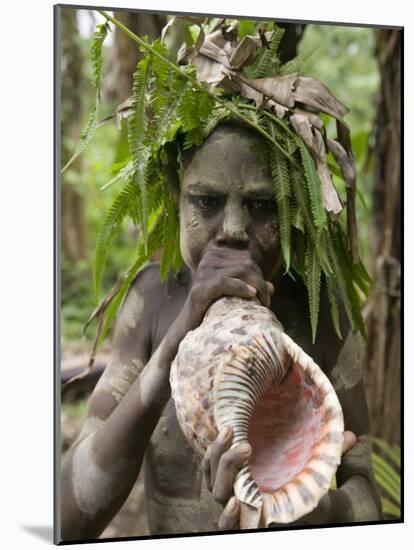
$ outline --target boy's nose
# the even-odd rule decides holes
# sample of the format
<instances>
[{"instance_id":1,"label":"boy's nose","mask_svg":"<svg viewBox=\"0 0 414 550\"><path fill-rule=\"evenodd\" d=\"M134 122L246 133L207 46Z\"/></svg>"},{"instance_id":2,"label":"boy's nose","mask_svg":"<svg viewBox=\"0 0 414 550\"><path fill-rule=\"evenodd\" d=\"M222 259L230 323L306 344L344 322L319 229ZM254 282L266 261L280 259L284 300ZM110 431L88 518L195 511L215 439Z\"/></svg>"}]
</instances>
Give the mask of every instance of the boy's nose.
<instances>
[{"instance_id":1,"label":"boy's nose","mask_svg":"<svg viewBox=\"0 0 414 550\"><path fill-rule=\"evenodd\" d=\"M246 246L249 242L249 237L247 231L249 220L249 214L246 207L234 200L230 200L226 205L224 211L224 215L222 224L217 234L216 241L218 245L237 246L237 247Z\"/></svg>"}]
</instances>

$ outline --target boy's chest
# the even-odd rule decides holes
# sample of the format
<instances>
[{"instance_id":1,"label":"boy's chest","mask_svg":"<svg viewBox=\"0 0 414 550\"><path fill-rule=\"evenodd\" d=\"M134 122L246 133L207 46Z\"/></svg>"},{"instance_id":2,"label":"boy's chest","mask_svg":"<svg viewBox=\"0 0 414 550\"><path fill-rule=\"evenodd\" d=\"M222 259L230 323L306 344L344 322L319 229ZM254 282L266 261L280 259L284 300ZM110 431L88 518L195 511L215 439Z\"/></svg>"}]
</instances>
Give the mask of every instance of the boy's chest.
<instances>
[{"instance_id":1,"label":"boy's chest","mask_svg":"<svg viewBox=\"0 0 414 550\"><path fill-rule=\"evenodd\" d=\"M145 456L145 487L147 518L151 534L163 534L183 532L205 532L218 531L218 520L222 511L221 505L214 501L212 495L206 488L201 469L201 457L190 447L180 429L175 411L174 402L170 398L148 444Z\"/></svg>"}]
</instances>

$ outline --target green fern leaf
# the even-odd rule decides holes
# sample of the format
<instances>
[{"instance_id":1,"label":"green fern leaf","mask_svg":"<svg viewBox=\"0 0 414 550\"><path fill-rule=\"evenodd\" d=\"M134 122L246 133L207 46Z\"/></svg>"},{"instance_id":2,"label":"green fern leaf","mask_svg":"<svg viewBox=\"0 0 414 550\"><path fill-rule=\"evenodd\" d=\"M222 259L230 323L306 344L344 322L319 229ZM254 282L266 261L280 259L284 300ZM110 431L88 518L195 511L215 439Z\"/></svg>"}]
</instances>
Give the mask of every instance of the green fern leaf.
<instances>
[{"instance_id":1,"label":"green fern leaf","mask_svg":"<svg viewBox=\"0 0 414 550\"><path fill-rule=\"evenodd\" d=\"M132 209L136 208L135 204L137 199L135 184L130 180L116 197L109 209L106 215L97 240L94 257L93 273L95 297L99 300L102 278L107 256L114 238L120 231L122 222L125 217Z\"/></svg>"},{"instance_id":2,"label":"green fern leaf","mask_svg":"<svg viewBox=\"0 0 414 550\"><path fill-rule=\"evenodd\" d=\"M147 245L147 226L148 216L147 193L147 176L148 162L150 158L150 149L145 144L148 123L146 111L151 72L151 58L147 56L137 63L137 70L134 75L132 99L132 114L128 120L128 140L134 168L134 174L133 178L140 196L139 204L140 208L140 226L143 238L145 248Z\"/></svg>"},{"instance_id":3,"label":"green fern leaf","mask_svg":"<svg viewBox=\"0 0 414 550\"><path fill-rule=\"evenodd\" d=\"M75 159L81 155L92 138L98 125L98 114L100 103L101 75L102 69L102 52L103 44L110 26L106 23L97 26L97 31L93 34L91 48L91 54L93 69L93 76L92 85L96 88L95 100L93 109L89 115L87 124L84 130L82 131L80 139L77 144L73 155L62 169L60 173L64 173L75 160Z\"/></svg>"},{"instance_id":4,"label":"green fern leaf","mask_svg":"<svg viewBox=\"0 0 414 550\"><path fill-rule=\"evenodd\" d=\"M365 324L361 312L361 300L355 288L351 268L351 260L344 247L343 240L340 235L340 230L338 227L336 232L332 231L336 251L340 266L346 285L349 302L351 306L352 315L354 323L358 328L365 341L367 338Z\"/></svg>"},{"instance_id":5,"label":"green fern leaf","mask_svg":"<svg viewBox=\"0 0 414 550\"><path fill-rule=\"evenodd\" d=\"M274 33L271 42L268 47L265 51L258 64L257 71L257 78L260 78L268 76L273 76L277 73L280 62L277 53L280 43L285 31L275 25Z\"/></svg>"},{"instance_id":6,"label":"green fern leaf","mask_svg":"<svg viewBox=\"0 0 414 550\"><path fill-rule=\"evenodd\" d=\"M274 24L274 34L268 48L258 48L254 63L250 66L245 67L243 71L246 77L252 79L275 76L278 72L280 62L277 53L280 43L285 31Z\"/></svg>"},{"instance_id":7,"label":"green fern leaf","mask_svg":"<svg viewBox=\"0 0 414 550\"><path fill-rule=\"evenodd\" d=\"M286 63L281 66L279 73L281 76L294 73L303 74L306 70L307 64L314 55L318 48L316 47L300 54Z\"/></svg>"},{"instance_id":8,"label":"green fern leaf","mask_svg":"<svg viewBox=\"0 0 414 550\"><path fill-rule=\"evenodd\" d=\"M355 323L354 318L352 312L352 306L349 299L348 292L348 288L338 255L337 251L332 238L327 238L328 245L329 255L336 283L339 293L344 305L347 316L351 326L352 330L355 330Z\"/></svg>"},{"instance_id":9,"label":"green fern leaf","mask_svg":"<svg viewBox=\"0 0 414 550\"><path fill-rule=\"evenodd\" d=\"M297 205L294 197L292 197L291 202L291 219L292 225L298 229L303 233L305 233L304 222L303 217Z\"/></svg>"},{"instance_id":10,"label":"green fern leaf","mask_svg":"<svg viewBox=\"0 0 414 550\"><path fill-rule=\"evenodd\" d=\"M373 282L371 278L367 272L363 264L361 259L357 264L352 264L351 267L352 273L352 277L355 282L364 294L366 298L370 295L373 284Z\"/></svg>"},{"instance_id":11,"label":"green fern leaf","mask_svg":"<svg viewBox=\"0 0 414 550\"><path fill-rule=\"evenodd\" d=\"M104 191L114 184L119 181L125 181L130 180L134 173L134 169L133 162L129 160L122 164L122 165L115 176L108 182L101 187L99 191Z\"/></svg>"},{"instance_id":12,"label":"green fern leaf","mask_svg":"<svg viewBox=\"0 0 414 550\"><path fill-rule=\"evenodd\" d=\"M175 78L172 91L162 94L166 99L154 118L152 131L153 149L155 150L161 147L168 142L173 141L182 124L179 114L179 108L185 97L189 93L190 87L186 80L179 78Z\"/></svg>"},{"instance_id":13,"label":"green fern leaf","mask_svg":"<svg viewBox=\"0 0 414 550\"><path fill-rule=\"evenodd\" d=\"M401 452L400 448L396 445L391 445L384 440L380 438L373 436L371 438L373 442L374 446L378 447L378 449L384 453L386 457L390 459L400 470L401 466Z\"/></svg>"},{"instance_id":14,"label":"green fern leaf","mask_svg":"<svg viewBox=\"0 0 414 550\"><path fill-rule=\"evenodd\" d=\"M310 199L311 209L313 216L315 225L319 230L327 226L327 218L325 210L322 203L320 179L315 168L314 162L309 152L307 147L299 137L298 139L298 143L304 169Z\"/></svg>"},{"instance_id":15,"label":"green fern leaf","mask_svg":"<svg viewBox=\"0 0 414 550\"><path fill-rule=\"evenodd\" d=\"M166 86L170 77L170 70L167 64L161 59L155 55L151 56L156 86L159 90ZM152 45L153 49L158 53L164 57L168 59L168 51L166 45L160 39L156 39Z\"/></svg>"},{"instance_id":16,"label":"green fern leaf","mask_svg":"<svg viewBox=\"0 0 414 550\"><path fill-rule=\"evenodd\" d=\"M163 231L162 252L160 266L160 276L161 280L165 280L176 261L176 251L179 240L179 226L177 205L167 183L164 187L164 210L163 221L164 219Z\"/></svg>"},{"instance_id":17,"label":"green fern leaf","mask_svg":"<svg viewBox=\"0 0 414 550\"><path fill-rule=\"evenodd\" d=\"M372 451L372 455L374 474L375 478L378 484L385 492L391 498L400 506L401 500L401 482L400 475L381 457L376 453Z\"/></svg>"},{"instance_id":18,"label":"green fern leaf","mask_svg":"<svg viewBox=\"0 0 414 550\"><path fill-rule=\"evenodd\" d=\"M97 90L97 95L99 103L100 101L101 78L102 70L102 55L103 43L110 29L109 25L106 21L104 24L97 25L97 29L92 37L91 50L91 58L93 69L93 78L92 83L93 87Z\"/></svg>"},{"instance_id":19,"label":"green fern leaf","mask_svg":"<svg viewBox=\"0 0 414 550\"><path fill-rule=\"evenodd\" d=\"M285 264L285 273L290 270L291 252L291 220L290 216L291 212L290 199L291 194L289 172L286 160L282 156L277 149L273 147L269 147L270 166L278 211L278 217L282 251Z\"/></svg>"},{"instance_id":20,"label":"green fern leaf","mask_svg":"<svg viewBox=\"0 0 414 550\"><path fill-rule=\"evenodd\" d=\"M327 276L325 276L326 285L328 297L330 308L331 316L336 333L340 339L343 339L340 327L339 314L338 302L334 292L334 286L333 282L331 278Z\"/></svg>"},{"instance_id":21,"label":"green fern leaf","mask_svg":"<svg viewBox=\"0 0 414 550\"><path fill-rule=\"evenodd\" d=\"M202 131L204 138L208 137L220 123L225 121L230 118L230 114L228 110L219 105L215 107L212 111L210 115L203 124Z\"/></svg>"},{"instance_id":22,"label":"green fern leaf","mask_svg":"<svg viewBox=\"0 0 414 550\"><path fill-rule=\"evenodd\" d=\"M315 249L312 242L308 241L305 256L305 276L308 293L310 317L312 333L312 342L315 342L318 321L320 297L321 273L321 269Z\"/></svg>"},{"instance_id":23,"label":"green fern leaf","mask_svg":"<svg viewBox=\"0 0 414 550\"><path fill-rule=\"evenodd\" d=\"M184 145L185 149L189 148L194 145L200 145L204 139L203 129L203 125L208 119L215 105L214 99L202 92L197 90L192 90L192 93L186 94L179 107L179 115L182 122L182 130L187 134Z\"/></svg>"},{"instance_id":24,"label":"green fern leaf","mask_svg":"<svg viewBox=\"0 0 414 550\"><path fill-rule=\"evenodd\" d=\"M391 502L390 500L384 497L381 497L381 499L382 511L384 515L399 518L401 517L401 512L400 507Z\"/></svg>"},{"instance_id":25,"label":"green fern leaf","mask_svg":"<svg viewBox=\"0 0 414 550\"><path fill-rule=\"evenodd\" d=\"M305 227L311 238L314 246L318 246L319 242L318 236L315 229L312 214L310 209L308 191L306 187L303 175L292 165L290 167L290 171L293 194L299 211L305 225Z\"/></svg>"}]
</instances>

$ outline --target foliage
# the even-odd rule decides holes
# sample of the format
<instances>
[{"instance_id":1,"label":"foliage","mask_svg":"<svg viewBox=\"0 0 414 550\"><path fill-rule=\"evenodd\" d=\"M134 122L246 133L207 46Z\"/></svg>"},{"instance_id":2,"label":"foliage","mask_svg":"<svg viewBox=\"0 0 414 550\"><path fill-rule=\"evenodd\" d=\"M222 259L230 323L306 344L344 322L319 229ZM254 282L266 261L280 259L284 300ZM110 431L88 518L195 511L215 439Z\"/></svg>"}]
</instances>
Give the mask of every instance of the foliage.
<instances>
[{"instance_id":1,"label":"foliage","mask_svg":"<svg viewBox=\"0 0 414 550\"><path fill-rule=\"evenodd\" d=\"M102 53L103 43L107 35L109 28L108 22L97 26L97 29L93 36L91 46L91 59L93 67L93 76L92 85L96 90L94 106L89 116L88 122L77 145L73 155L62 170L63 173L84 150L92 138L97 127L98 123L98 110L101 100L100 96L101 90Z\"/></svg>"},{"instance_id":2,"label":"foliage","mask_svg":"<svg viewBox=\"0 0 414 550\"><path fill-rule=\"evenodd\" d=\"M271 172L274 182L285 271L292 277L299 276L308 288L310 316L314 340L316 335L319 306L319 294L322 281L326 282L335 329L341 338L337 303L334 296L339 294L343 301L351 326L365 333L360 310L362 296L368 292L370 280L361 263L357 272L350 263L346 248L346 234L341 224L328 218L321 202L319 177L307 147L290 129L288 121L277 119L267 111L258 112L249 100L226 99L222 91L204 86L195 86L195 69L190 65L174 70L168 61L164 45L159 39L151 44L147 42L143 48L147 55L138 64L134 77L132 114L128 122L129 155L119 163L113 179L124 184L108 209L96 246L94 269L94 284L96 296L100 295L101 281L111 248L125 218L129 216L139 228L138 254L136 260L123 278L120 290L101 313L107 315L103 337L134 276L155 250L162 249L161 275L164 279L170 271L179 269L182 262L178 246L178 223L177 208L166 181L165 169L171 156L177 161L184 149L200 144L222 120L237 119L246 121L267 139ZM275 26L276 31L269 48L260 49L250 71L251 77L284 74L286 69L278 63L277 51L283 32ZM246 34L259 29L260 22L245 22L240 32ZM95 82L101 82L100 67L95 64ZM156 218L157 222L149 232L148 220Z\"/></svg>"},{"instance_id":3,"label":"foliage","mask_svg":"<svg viewBox=\"0 0 414 550\"><path fill-rule=\"evenodd\" d=\"M368 264L370 254L368 231L371 216L374 175L373 158L371 154L373 147L373 121L375 117L379 84L379 72L374 54L375 42L373 29L332 25L308 25L298 46L298 58L301 64L300 69L304 74L318 78L328 86L350 109L347 119L352 131L351 138L358 176L357 183L357 209L360 253L364 263ZM344 185L342 179L333 176L335 185L339 191L344 192ZM325 119L328 134L336 129L333 119ZM288 62L285 67L289 66L290 71L296 71L299 67L293 62Z\"/></svg>"},{"instance_id":4,"label":"foliage","mask_svg":"<svg viewBox=\"0 0 414 550\"><path fill-rule=\"evenodd\" d=\"M385 517L394 518L401 518L401 483L400 470L401 466L400 449L398 446L388 444L385 440L374 437L373 441L375 449L372 454L374 474L377 483L381 491L381 496L382 510Z\"/></svg>"}]
</instances>

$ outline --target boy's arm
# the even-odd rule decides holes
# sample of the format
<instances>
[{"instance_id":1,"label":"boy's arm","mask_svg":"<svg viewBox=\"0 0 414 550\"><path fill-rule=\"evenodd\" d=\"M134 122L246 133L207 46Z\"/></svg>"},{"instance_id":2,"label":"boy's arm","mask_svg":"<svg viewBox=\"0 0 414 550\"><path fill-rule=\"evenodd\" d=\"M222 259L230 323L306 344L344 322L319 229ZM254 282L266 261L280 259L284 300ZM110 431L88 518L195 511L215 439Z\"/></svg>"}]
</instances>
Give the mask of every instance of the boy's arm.
<instances>
[{"instance_id":1,"label":"boy's arm","mask_svg":"<svg viewBox=\"0 0 414 550\"><path fill-rule=\"evenodd\" d=\"M381 520L381 504L375 481L372 467L371 448L369 433L369 414L363 382L363 367L365 344L361 336L358 332L349 331L330 376L331 381L340 400L344 415L345 429L354 432L357 437L357 442L343 457L336 476L338 489L333 499L333 516L332 521L345 522L372 521Z\"/></svg>"},{"instance_id":2,"label":"boy's arm","mask_svg":"<svg viewBox=\"0 0 414 550\"><path fill-rule=\"evenodd\" d=\"M151 339L151 326L159 297L153 295L154 277L158 277L158 267L150 266L141 272L130 291L117 321L113 342L112 361L105 370L88 403L88 413L81 434L62 460L61 481L61 536L63 540L98 537L120 508L130 492L139 472L147 444L170 395L169 382L169 368L182 337L172 325L157 350L150 359Z\"/></svg>"},{"instance_id":3,"label":"boy's arm","mask_svg":"<svg viewBox=\"0 0 414 550\"><path fill-rule=\"evenodd\" d=\"M156 324L163 304L168 299L165 286L154 284L155 277L159 278L158 267L153 265L142 271L129 294L118 321L114 341L114 362L95 389L89 403L88 417L81 434L64 459L62 467L61 488L62 500L61 535L64 540L98 537L126 499L138 475L149 439L170 396L170 366L185 335L200 324L209 306L218 298L224 295L251 298L256 295L263 304L269 304L272 285L264 281L260 270L247 250L234 250L212 245L205 250L192 279L191 288L177 317L170 326L156 351L138 376L139 371L149 358L151 326Z\"/></svg>"}]
</instances>

